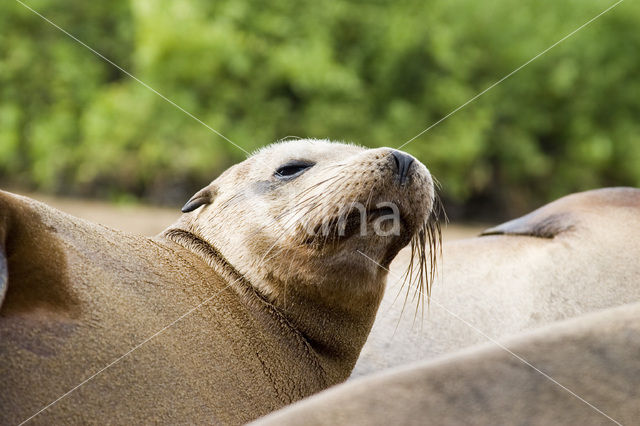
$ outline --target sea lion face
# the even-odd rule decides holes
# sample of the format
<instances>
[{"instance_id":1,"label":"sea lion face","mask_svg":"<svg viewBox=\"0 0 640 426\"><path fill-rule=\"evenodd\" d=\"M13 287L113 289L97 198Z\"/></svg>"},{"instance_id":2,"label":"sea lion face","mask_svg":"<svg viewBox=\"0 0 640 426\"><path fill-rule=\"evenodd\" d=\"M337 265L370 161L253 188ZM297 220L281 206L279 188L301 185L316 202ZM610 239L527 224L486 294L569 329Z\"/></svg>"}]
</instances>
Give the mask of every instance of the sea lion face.
<instances>
[{"instance_id":1,"label":"sea lion face","mask_svg":"<svg viewBox=\"0 0 640 426\"><path fill-rule=\"evenodd\" d=\"M370 286L379 288L387 273L378 264L387 267L398 251L421 232L424 245L435 197L433 182L426 167L409 155L387 148L367 149L353 145L316 140L298 140L273 144L262 149L245 161L232 167L191 199L184 208L191 231L218 249L229 262L267 297L277 297L287 285L323 286L328 290L355 284L361 289Z\"/></svg>"}]
</instances>

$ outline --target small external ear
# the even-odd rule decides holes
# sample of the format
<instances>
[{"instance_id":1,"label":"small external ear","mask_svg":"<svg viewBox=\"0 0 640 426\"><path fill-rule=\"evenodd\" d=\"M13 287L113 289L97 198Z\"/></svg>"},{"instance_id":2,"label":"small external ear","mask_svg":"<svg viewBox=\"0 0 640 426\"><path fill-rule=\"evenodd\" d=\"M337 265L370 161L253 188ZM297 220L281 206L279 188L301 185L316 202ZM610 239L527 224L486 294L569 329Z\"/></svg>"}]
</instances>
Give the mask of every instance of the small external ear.
<instances>
[{"instance_id":1,"label":"small external ear","mask_svg":"<svg viewBox=\"0 0 640 426\"><path fill-rule=\"evenodd\" d=\"M207 186L196 193L192 196L182 208L181 211L184 213L190 212L194 210L203 205L210 204L215 197L216 191L211 186Z\"/></svg>"}]
</instances>

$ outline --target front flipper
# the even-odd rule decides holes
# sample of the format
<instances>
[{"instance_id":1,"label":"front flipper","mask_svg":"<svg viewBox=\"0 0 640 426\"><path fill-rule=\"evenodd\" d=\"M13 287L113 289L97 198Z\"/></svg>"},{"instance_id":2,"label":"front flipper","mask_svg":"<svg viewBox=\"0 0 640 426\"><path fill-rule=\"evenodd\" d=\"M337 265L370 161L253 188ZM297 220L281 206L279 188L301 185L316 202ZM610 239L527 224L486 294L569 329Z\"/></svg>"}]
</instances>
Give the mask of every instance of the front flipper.
<instances>
[{"instance_id":1,"label":"front flipper","mask_svg":"<svg viewBox=\"0 0 640 426\"><path fill-rule=\"evenodd\" d=\"M0 190L0 307L4 316L31 311L35 309L45 309L51 311L64 311L74 304L76 298L71 290L66 271L66 250L58 230L72 228L75 224L70 221L69 216L34 200Z\"/></svg>"},{"instance_id":2,"label":"front flipper","mask_svg":"<svg viewBox=\"0 0 640 426\"><path fill-rule=\"evenodd\" d=\"M561 233L572 229L575 225L575 220L569 212L547 214L542 208L526 215L481 232L480 236L499 235L510 235L552 239Z\"/></svg>"},{"instance_id":3,"label":"front flipper","mask_svg":"<svg viewBox=\"0 0 640 426\"><path fill-rule=\"evenodd\" d=\"M550 239L566 232L586 227L592 220L588 215L594 215L605 220L613 217L612 209L625 209L629 214L636 215L640 208L640 189L634 188L618 187L620 188L605 188L587 191L568 195L543 206L524 216L489 229L482 232L481 236L494 235L504 235L525 236Z\"/></svg>"}]
</instances>

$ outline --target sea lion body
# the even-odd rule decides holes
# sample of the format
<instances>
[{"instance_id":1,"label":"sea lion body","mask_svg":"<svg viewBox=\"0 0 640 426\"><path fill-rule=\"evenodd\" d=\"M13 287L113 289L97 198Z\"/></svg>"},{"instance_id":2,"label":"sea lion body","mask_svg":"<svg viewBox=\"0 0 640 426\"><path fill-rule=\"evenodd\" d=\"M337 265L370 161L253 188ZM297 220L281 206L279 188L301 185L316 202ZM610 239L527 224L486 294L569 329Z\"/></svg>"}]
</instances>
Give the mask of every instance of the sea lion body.
<instances>
[{"instance_id":1,"label":"sea lion body","mask_svg":"<svg viewBox=\"0 0 640 426\"><path fill-rule=\"evenodd\" d=\"M427 222L433 203L433 187L426 167L406 155L388 149L368 150L356 146L317 141L277 143L233 167L195 195L183 208L184 215L159 236L148 238L130 235L69 216L34 200L2 192L0 196L0 261L4 294L0 311L0 422L85 423L186 422L243 423L348 378L370 328L384 290L386 272L361 254L387 265ZM338 233L340 220L331 220L324 233L303 234L303 224L313 231L324 217L331 219L341 205L374 197L395 201L403 217L395 234L356 233L354 219L345 221L346 234ZM361 229L370 230L384 211L371 207L372 218L360 218ZM399 155L410 167L400 168Z\"/></svg>"},{"instance_id":2,"label":"sea lion body","mask_svg":"<svg viewBox=\"0 0 640 426\"><path fill-rule=\"evenodd\" d=\"M640 300L640 190L633 188L608 188L569 195L546 205L523 217L486 231L483 236L443 244L442 259L437 278L432 287L432 300L424 315L415 312L415 302L410 295L403 313L404 296L398 278L407 258L401 254L392 267L388 286L374 325L353 373L355 377L416 361L429 359L486 341L487 337L497 339L557 321L594 311Z\"/></svg>"},{"instance_id":3,"label":"sea lion body","mask_svg":"<svg viewBox=\"0 0 640 426\"><path fill-rule=\"evenodd\" d=\"M9 284L0 324L0 376L4 385L0 402L1 424L16 423L24 420L136 346L208 299L213 299L131 354L47 410L40 420L46 423L84 423L102 419L115 423L124 423L133 418L148 420L179 421L186 419L206 418L217 423L239 423L320 390L330 383L318 357L294 328L248 288L232 285L203 261L181 246L162 237L150 239L129 235L71 217L34 201L2 193L3 212L9 204L25 228L13 232L33 232L38 236L20 249L29 253L15 252L9 259ZM14 288L14 281L26 288Z\"/></svg>"},{"instance_id":4,"label":"sea lion body","mask_svg":"<svg viewBox=\"0 0 640 426\"><path fill-rule=\"evenodd\" d=\"M512 354L491 342L431 360L415 363L346 382L283 409L253 423L257 425L385 425L391 424L414 425L484 425L507 424L546 425L552 424L573 425L635 424L640 415L640 305L636 303L604 310L556 323L501 342Z\"/></svg>"}]
</instances>

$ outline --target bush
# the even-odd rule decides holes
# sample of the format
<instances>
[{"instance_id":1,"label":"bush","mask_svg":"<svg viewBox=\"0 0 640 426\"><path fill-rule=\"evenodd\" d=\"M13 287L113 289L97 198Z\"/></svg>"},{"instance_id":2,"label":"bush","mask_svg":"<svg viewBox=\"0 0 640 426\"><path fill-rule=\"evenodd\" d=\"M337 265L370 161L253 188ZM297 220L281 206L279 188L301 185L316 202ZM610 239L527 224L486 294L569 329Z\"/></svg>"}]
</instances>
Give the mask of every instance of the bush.
<instances>
[{"instance_id":1,"label":"bush","mask_svg":"<svg viewBox=\"0 0 640 426\"><path fill-rule=\"evenodd\" d=\"M63 8L49 0L33 1L30 5L250 152L287 135L348 140L370 146L399 146L609 6L601 0L531 1L525 4L499 0L489 4L467 0L347 2L224 0L156 1L67 2ZM421 159L441 182L446 200L472 214L482 205L519 212L566 193L604 185L640 185L639 81L634 78L640 68L640 34L637 30L640 4L623 3L404 148ZM157 201L177 202L232 163L243 159L245 154L16 3L0 5L0 124L0 179L6 183L55 192L103 196L125 193Z\"/></svg>"}]
</instances>

